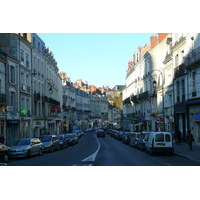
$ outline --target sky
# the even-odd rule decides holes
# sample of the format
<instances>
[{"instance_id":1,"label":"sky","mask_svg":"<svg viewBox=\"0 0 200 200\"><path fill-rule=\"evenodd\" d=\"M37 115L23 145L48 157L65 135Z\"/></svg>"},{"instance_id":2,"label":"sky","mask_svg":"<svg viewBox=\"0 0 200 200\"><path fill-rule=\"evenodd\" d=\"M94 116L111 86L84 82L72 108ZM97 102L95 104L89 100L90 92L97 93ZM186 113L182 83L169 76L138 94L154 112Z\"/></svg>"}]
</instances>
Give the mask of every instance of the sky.
<instances>
[{"instance_id":1,"label":"sky","mask_svg":"<svg viewBox=\"0 0 200 200\"><path fill-rule=\"evenodd\" d=\"M72 82L76 82L78 79L82 79L83 82L88 81L88 85L94 85L98 87L107 86L113 87L116 85L125 85L126 72L128 68L128 62L133 60L133 55L134 51L137 51L138 46L143 46L150 43L150 37L157 33L37 33L42 40L49 49L49 50L53 52L55 58L58 64L59 72L66 72L68 77L70 77Z\"/></svg>"}]
</instances>

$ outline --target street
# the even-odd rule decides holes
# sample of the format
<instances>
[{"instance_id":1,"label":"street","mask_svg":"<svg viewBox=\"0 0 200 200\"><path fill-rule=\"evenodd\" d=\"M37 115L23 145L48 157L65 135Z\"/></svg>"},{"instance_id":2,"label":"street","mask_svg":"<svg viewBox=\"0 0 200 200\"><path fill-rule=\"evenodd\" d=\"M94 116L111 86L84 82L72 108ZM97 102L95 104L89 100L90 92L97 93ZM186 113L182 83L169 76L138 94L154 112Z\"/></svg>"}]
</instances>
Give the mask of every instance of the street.
<instances>
[{"instance_id":1,"label":"street","mask_svg":"<svg viewBox=\"0 0 200 200\"><path fill-rule=\"evenodd\" d=\"M70 146L66 149L58 151L51 153L45 153L41 156L34 156L28 159L24 158L11 158L6 165L11 166L199 166L200 163L192 161L188 159L174 155L173 156L167 155L159 155L151 156L143 151L136 149L124 144L120 141L113 138L108 135L104 138L97 138L95 132L86 132L81 139L80 137L79 143L74 146Z\"/></svg>"}]
</instances>

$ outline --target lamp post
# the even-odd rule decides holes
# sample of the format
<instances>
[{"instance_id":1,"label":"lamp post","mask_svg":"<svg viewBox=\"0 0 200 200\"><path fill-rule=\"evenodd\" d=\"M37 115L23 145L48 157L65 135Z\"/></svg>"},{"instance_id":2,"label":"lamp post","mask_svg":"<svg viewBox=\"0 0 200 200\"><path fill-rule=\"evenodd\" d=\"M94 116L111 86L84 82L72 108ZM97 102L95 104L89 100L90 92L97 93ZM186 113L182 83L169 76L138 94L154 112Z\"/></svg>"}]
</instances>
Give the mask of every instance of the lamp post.
<instances>
[{"instance_id":1,"label":"lamp post","mask_svg":"<svg viewBox=\"0 0 200 200\"><path fill-rule=\"evenodd\" d=\"M43 108L44 116L44 131L46 134L47 129L46 131L46 119L45 110L46 112L45 105L45 97L44 100L44 104ZM50 95L53 94L52 83L49 83L49 93ZM44 96L46 93L46 89L45 84L47 81L54 82L50 79L46 79L44 82Z\"/></svg>"},{"instance_id":2,"label":"lamp post","mask_svg":"<svg viewBox=\"0 0 200 200\"><path fill-rule=\"evenodd\" d=\"M165 122L165 117L164 102L164 77L162 72L158 69L154 69L153 71L152 69L151 75L154 80L152 84L153 84L154 92L155 92L157 85L156 79L159 77L158 74L162 76L162 83L161 88L162 86L161 90L162 88L162 101L163 115L163 127L164 131L166 131ZM154 73L157 72L159 73Z\"/></svg>"}]
</instances>

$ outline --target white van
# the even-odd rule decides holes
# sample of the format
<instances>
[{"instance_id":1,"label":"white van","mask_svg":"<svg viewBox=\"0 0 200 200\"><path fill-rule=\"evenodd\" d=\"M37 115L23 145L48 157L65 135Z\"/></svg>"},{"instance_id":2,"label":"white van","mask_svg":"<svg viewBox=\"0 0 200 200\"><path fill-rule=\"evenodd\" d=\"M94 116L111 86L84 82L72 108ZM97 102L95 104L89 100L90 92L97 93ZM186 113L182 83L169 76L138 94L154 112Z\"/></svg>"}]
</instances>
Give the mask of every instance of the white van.
<instances>
[{"instance_id":1,"label":"white van","mask_svg":"<svg viewBox=\"0 0 200 200\"><path fill-rule=\"evenodd\" d=\"M170 155L173 155L173 146L172 137L171 133L167 132L150 132L148 139L146 142L146 152L149 152L151 156L152 155L155 153L163 152L164 153L170 153Z\"/></svg>"}]
</instances>

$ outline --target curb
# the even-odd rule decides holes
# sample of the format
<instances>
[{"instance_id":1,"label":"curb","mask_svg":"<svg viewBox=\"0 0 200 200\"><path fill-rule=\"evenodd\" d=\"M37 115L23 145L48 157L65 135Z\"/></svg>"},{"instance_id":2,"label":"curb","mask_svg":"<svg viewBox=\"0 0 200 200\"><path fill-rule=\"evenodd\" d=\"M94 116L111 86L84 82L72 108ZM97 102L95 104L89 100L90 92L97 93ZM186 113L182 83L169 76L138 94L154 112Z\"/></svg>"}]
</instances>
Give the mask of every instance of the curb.
<instances>
[{"instance_id":1,"label":"curb","mask_svg":"<svg viewBox=\"0 0 200 200\"><path fill-rule=\"evenodd\" d=\"M175 151L173 154L178 156L186 158L193 161L198 162L200 163L200 160L197 160L185 155L179 153L175 153Z\"/></svg>"}]
</instances>

